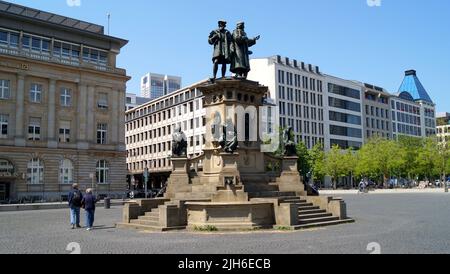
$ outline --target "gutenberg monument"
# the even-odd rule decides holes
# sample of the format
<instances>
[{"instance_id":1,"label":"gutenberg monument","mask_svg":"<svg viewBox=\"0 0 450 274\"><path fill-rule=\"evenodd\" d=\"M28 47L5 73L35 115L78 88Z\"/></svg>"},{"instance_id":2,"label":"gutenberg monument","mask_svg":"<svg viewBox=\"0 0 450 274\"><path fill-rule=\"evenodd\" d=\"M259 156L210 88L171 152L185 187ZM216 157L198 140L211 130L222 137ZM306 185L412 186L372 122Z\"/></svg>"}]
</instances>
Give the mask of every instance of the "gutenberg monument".
<instances>
[{"instance_id":1,"label":"gutenberg monument","mask_svg":"<svg viewBox=\"0 0 450 274\"><path fill-rule=\"evenodd\" d=\"M306 189L298 169L298 161L292 128L285 129L282 135L273 138L281 138L279 148L283 151L282 155L264 152L261 138L252 133L260 131L260 116L266 106L269 92L267 87L246 79L250 68L249 56L253 53L248 49L257 43L259 36L252 39L248 38L244 30L244 23L240 21L232 35L226 29L226 20L220 20L218 29L210 33L208 41L213 47L213 78L209 81L204 81L195 87L205 96L203 106L206 110L205 141L202 155L189 156L186 152L187 144L185 135L179 127L173 134L172 149L172 168L164 198L134 200L126 203L123 210L123 221L117 226L127 228L163 231L181 229L196 229L204 227L214 227L220 230L246 230L258 228L270 229L280 227L292 229L300 229L354 222L347 215L346 204L342 199L325 196L318 196ZM231 64L231 70L235 77L225 77L227 64ZM216 79L219 65L222 65L222 79Z\"/></svg>"}]
</instances>

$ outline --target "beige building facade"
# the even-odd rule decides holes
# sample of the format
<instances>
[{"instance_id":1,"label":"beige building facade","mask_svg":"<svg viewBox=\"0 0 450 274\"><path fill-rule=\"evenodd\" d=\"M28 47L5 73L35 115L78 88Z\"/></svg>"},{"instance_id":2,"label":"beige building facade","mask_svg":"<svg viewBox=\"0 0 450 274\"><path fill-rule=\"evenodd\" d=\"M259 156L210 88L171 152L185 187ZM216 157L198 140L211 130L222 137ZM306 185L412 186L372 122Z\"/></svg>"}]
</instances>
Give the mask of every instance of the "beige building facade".
<instances>
[{"instance_id":1,"label":"beige building facade","mask_svg":"<svg viewBox=\"0 0 450 274\"><path fill-rule=\"evenodd\" d=\"M0 201L31 199L57 200L66 195L72 183L79 183L82 188L93 187L98 194L117 195L124 193L126 176L125 126L125 103L126 83L129 79L125 71L116 67L116 57L127 41L105 35L101 26L0 1L0 119L1 123L0 146Z\"/></svg>"},{"instance_id":2,"label":"beige building facade","mask_svg":"<svg viewBox=\"0 0 450 274\"><path fill-rule=\"evenodd\" d=\"M364 117L364 126L365 130L364 135L366 143L370 138L377 136L384 138L391 139L392 137L391 115L390 106L390 99L391 95L387 91L382 88L369 84L362 84L364 93L363 95L364 111L363 109Z\"/></svg>"}]
</instances>

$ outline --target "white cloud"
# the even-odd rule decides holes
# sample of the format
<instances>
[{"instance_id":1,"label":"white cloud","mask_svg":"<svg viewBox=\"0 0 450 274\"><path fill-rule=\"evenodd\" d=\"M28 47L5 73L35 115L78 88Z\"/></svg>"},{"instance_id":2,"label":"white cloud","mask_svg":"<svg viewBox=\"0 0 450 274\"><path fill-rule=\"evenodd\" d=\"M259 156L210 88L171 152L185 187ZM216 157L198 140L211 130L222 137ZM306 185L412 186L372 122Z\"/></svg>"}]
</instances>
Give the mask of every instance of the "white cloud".
<instances>
[{"instance_id":1,"label":"white cloud","mask_svg":"<svg viewBox=\"0 0 450 274\"><path fill-rule=\"evenodd\" d=\"M68 6L71 7L77 7L81 6L81 0L66 0Z\"/></svg>"},{"instance_id":2,"label":"white cloud","mask_svg":"<svg viewBox=\"0 0 450 274\"><path fill-rule=\"evenodd\" d=\"M370 7L380 7L381 5L382 0L367 0L367 5Z\"/></svg>"}]
</instances>

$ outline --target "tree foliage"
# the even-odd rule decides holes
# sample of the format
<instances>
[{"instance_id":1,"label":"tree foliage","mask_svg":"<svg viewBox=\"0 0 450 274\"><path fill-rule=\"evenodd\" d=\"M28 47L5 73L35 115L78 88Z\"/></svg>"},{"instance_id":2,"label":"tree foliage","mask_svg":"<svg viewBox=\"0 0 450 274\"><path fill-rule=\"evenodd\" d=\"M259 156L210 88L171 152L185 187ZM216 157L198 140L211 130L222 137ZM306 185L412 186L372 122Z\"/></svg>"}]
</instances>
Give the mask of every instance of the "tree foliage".
<instances>
[{"instance_id":1,"label":"tree foliage","mask_svg":"<svg viewBox=\"0 0 450 274\"><path fill-rule=\"evenodd\" d=\"M431 180L435 178L445 178L446 174L450 174L450 150L448 145L444 143L439 143L435 137L422 138L399 136L398 140L390 140L379 137L374 137L370 140L358 150L349 149L343 150L338 146L334 146L329 150L325 152L322 144L316 144L312 149L308 150L304 143L297 144L297 153L299 157L298 167L301 174L305 178L312 176L314 180L323 180L325 176L330 176L335 189L340 177L354 177L367 178L386 186L390 178L406 178L410 180L423 179Z\"/></svg>"}]
</instances>

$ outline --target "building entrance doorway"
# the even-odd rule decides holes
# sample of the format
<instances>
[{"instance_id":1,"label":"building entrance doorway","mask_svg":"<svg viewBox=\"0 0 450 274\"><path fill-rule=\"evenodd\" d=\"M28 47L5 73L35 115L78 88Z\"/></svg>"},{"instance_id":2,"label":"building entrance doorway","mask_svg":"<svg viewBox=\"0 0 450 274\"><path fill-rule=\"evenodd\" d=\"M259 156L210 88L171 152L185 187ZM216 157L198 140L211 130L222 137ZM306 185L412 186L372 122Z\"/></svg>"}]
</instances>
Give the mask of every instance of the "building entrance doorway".
<instances>
[{"instance_id":1,"label":"building entrance doorway","mask_svg":"<svg viewBox=\"0 0 450 274\"><path fill-rule=\"evenodd\" d=\"M5 202L9 200L9 188L10 184L8 183L0 183L0 203L3 202Z\"/></svg>"}]
</instances>

